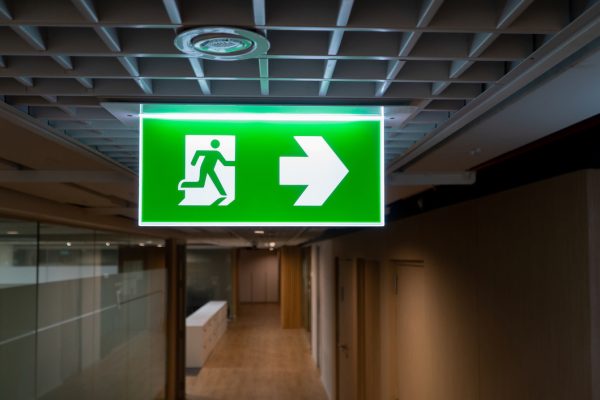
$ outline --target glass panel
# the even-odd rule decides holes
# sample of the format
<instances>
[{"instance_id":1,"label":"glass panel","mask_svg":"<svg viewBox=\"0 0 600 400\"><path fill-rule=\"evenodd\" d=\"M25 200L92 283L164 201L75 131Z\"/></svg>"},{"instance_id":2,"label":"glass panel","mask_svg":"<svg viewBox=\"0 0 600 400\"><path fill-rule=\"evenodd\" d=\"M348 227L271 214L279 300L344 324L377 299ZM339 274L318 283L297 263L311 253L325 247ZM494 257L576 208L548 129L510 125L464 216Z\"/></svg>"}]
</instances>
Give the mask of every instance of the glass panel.
<instances>
[{"instance_id":1,"label":"glass panel","mask_svg":"<svg viewBox=\"0 0 600 400\"><path fill-rule=\"evenodd\" d=\"M61 398L67 399L86 398L86 392L93 392L93 380L83 373L98 359L98 342L99 337L96 333L97 325L94 317L98 311L97 284L98 268L95 261L94 232L90 230L44 224L40 224L38 308L38 366L37 391L40 398L48 399Z\"/></svg>"},{"instance_id":2,"label":"glass panel","mask_svg":"<svg viewBox=\"0 0 600 400\"><path fill-rule=\"evenodd\" d=\"M35 398L35 340L36 318L36 284L37 244L37 223L0 219L0 386L3 399L27 400Z\"/></svg>"},{"instance_id":3,"label":"glass panel","mask_svg":"<svg viewBox=\"0 0 600 400\"><path fill-rule=\"evenodd\" d=\"M164 391L166 358L165 308L166 296L164 242L135 238L124 235L46 224L0 219L0 398L15 400L41 399L45 400L156 399Z\"/></svg>"},{"instance_id":4,"label":"glass panel","mask_svg":"<svg viewBox=\"0 0 600 400\"><path fill-rule=\"evenodd\" d=\"M104 232L42 224L40 228L40 261L38 359L38 395L42 400L99 399L155 399L163 389L165 381L165 279L163 243Z\"/></svg>"},{"instance_id":5,"label":"glass panel","mask_svg":"<svg viewBox=\"0 0 600 400\"><path fill-rule=\"evenodd\" d=\"M187 285L187 292L186 315L189 315L209 301L218 300L227 300L229 305L228 310L230 309L231 299L232 272L231 269L231 250L205 249L188 249L186 256L187 273L186 277Z\"/></svg>"}]
</instances>

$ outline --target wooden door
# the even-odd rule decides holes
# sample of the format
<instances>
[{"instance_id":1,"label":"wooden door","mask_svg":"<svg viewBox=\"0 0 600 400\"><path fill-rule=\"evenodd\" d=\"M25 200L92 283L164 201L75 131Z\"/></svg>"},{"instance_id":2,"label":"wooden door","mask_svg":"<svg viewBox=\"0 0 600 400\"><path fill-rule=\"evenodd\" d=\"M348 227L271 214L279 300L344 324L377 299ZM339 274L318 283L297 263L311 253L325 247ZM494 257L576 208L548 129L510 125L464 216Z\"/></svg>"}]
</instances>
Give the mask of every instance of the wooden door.
<instances>
[{"instance_id":1,"label":"wooden door","mask_svg":"<svg viewBox=\"0 0 600 400\"><path fill-rule=\"evenodd\" d=\"M358 354L357 343L357 307L356 266L353 260L349 260L337 259L336 265L337 287L336 313L337 349L337 400L357 400L357 358Z\"/></svg>"},{"instance_id":2,"label":"wooden door","mask_svg":"<svg viewBox=\"0 0 600 400\"><path fill-rule=\"evenodd\" d=\"M395 261L396 299L395 312L397 352L394 357L397 361L396 377L395 381L398 385L396 391L399 399L413 399L417 400L430 398L431 382L428 373L431 369L429 353L431 349L427 341L429 337L425 285L425 271L422 263L411 261Z\"/></svg>"},{"instance_id":3,"label":"wooden door","mask_svg":"<svg viewBox=\"0 0 600 400\"><path fill-rule=\"evenodd\" d=\"M380 263L375 260L357 259L357 285L358 291L357 296L358 320L357 325L358 333L358 400L381 399L380 338L381 331L380 320Z\"/></svg>"}]
</instances>

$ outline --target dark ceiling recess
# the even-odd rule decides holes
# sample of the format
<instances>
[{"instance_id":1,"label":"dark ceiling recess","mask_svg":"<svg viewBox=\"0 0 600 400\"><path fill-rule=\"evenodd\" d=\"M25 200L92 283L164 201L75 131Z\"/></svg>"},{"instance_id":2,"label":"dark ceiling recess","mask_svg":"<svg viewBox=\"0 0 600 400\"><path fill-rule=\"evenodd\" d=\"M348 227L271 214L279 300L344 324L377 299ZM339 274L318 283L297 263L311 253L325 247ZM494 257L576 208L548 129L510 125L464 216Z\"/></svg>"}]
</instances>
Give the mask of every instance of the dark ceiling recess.
<instances>
[{"instance_id":1,"label":"dark ceiling recess","mask_svg":"<svg viewBox=\"0 0 600 400\"><path fill-rule=\"evenodd\" d=\"M531 143L516 150L505 154L475 168L477 172L477 183L467 186L439 186L405 199L397 201L388 206L389 211L386 215L386 223L394 221L506 190L583 169L600 169L600 114ZM344 235L364 229L365 228L332 228L306 243L312 243Z\"/></svg>"},{"instance_id":2,"label":"dark ceiling recess","mask_svg":"<svg viewBox=\"0 0 600 400\"><path fill-rule=\"evenodd\" d=\"M387 221L397 220L428 211L484 196L582 169L600 169L600 114L592 117L490 161L475 168L477 172L477 183L469 186L446 186L436 187L409 198L397 201L389 206L390 213L385 217Z\"/></svg>"}]
</instances>

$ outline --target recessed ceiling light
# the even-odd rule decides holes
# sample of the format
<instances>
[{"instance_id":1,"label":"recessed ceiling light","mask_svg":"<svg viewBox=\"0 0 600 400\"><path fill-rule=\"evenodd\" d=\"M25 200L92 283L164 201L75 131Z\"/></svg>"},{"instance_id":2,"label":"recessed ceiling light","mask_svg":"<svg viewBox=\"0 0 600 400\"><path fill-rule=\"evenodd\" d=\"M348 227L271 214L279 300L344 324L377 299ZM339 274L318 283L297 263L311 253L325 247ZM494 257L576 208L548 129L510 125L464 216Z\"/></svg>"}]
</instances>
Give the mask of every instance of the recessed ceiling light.
<instances>
[{"instance_id":1,"label":"recessed ceiling light","mask_svg":"<svg viewBox=\"0 0 600 400\"><path fill-rule=\"evenodd\" d=\"M66 242L66 246L69 247L73 246L72 245L72 243L70 242Z\"/></svg>"},{"instance_id":2,"label":"recessed ceiling light","mask_svg":"<svg viewBox=\"0 0 600 400\"><path fill-rule=\"evenodd\" d=\"M264 230L255 230L254 233L258 235L263 235L265 233Z\"/></svg>"},{"instance_id":3,"label":"recessed ceiling light","mask_svg":"<svg viewBox=\"0 0 600 400\"><path fill-rule=\"evenodd\" d=\"M17 235L19 232L15 230L10 230L5 232L7 233L5 234L10 235Z\"/></svg>"},{"instance_id":4,"label":"recessed ceiling light","mask_svg":"<svg viewBox=\"0 0 600 400\"><path fill-rule=\"evenodd\" d=\"M175 46L182 52L200 57L206 59L227 61L248 59L261 57L269 50L270 44L266 38L258 33L243 29L228 27L203 27L184 30L177 35L174 42Z\"/></svg>"},{"instance_id":5,"label":"recessed ceiling light","mask_svg":"<svg viewBox=\"0 0 600 400\"><path fill-rule=\"evenodd\" d=\"M109 242L107 242L105 243L106 247L110 247L111 243Z\"/></svg>"}]
</instances>

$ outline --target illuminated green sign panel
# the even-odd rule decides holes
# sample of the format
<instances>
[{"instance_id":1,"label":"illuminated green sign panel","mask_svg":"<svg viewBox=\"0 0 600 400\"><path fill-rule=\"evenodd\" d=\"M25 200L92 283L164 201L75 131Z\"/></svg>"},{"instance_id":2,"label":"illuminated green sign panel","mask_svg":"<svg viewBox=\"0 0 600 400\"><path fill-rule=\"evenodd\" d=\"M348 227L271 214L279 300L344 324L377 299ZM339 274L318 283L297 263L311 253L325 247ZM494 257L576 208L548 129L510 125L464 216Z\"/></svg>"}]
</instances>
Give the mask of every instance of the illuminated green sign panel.
<instances>
[{"instance_id":1,"label":"illuminated green sign panel","mask_svg":"<svg viewBox=\"0 0 600 400\"><path fill-rule=\"evenodd\" d=\"M143 105L140 116L140 185L139 224L145 226L383 226L383 174L382 117L380 108L360 107L257 106Z\"/></svg>"}]
</instances>

